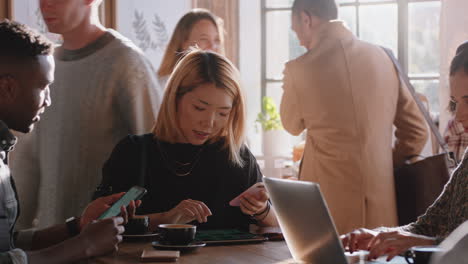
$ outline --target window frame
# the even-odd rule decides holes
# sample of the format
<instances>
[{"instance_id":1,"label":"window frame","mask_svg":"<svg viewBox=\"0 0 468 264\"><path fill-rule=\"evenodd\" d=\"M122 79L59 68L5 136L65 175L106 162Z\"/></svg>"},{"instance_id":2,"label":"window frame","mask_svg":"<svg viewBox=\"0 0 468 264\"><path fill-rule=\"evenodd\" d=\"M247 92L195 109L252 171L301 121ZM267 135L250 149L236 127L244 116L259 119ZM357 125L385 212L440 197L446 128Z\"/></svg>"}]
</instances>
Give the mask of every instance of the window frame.
<instances>
[{"instance_id":1,"label":"window frame","mask_svg":"<svg viewBox=\"0 0 468 264\"><path fill-rule=\"evenodd\" d=\"M377 2L373 2L372 0L354 0L353 2L337 4L340 7L351 6L356 8L356 35L360 37L359 27L360 17L360 7L365 6L374 5L397 4L398 16L397 28L398 48L398 52L397 57L401 65L404 72L409 75L410 81L438 81L440 84L440 73L436 74L408 74L409 62L409 41L408 37L409 27L409 6L411 3L432 2L441 2L441 0L385 0ZM283 11L291 11L291 7L267 7L267 0L261 0L261 72L261 98L267 95L267 85L270 83L278 83L282 82L282 79L272 79L267 77L267 42L266 44L267 35L266 18L268 12Z\"/></svg>"},{"instance_id":2,"label":"window frame","mask_svg":"<svg viewBox=\"0 0 468 264\"><path fill-rule=\"evenodd\" d=\"M12 19L12 14L13 4L12 0L0 0L0 19Z\"/></svg>"}]
</instances>

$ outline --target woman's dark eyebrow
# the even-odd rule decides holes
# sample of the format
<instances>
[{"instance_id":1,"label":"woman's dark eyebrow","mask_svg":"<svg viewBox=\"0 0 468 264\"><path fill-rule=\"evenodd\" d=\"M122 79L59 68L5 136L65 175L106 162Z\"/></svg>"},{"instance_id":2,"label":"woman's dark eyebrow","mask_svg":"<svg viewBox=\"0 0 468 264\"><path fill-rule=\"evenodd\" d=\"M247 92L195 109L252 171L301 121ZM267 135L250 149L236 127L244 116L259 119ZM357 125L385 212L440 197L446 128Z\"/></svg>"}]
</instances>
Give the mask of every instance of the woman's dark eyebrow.
<instances>
[{"instance_id":1,"label":"woman's dark eyebrow","mask_svg":"<svg viewBox=\"0 0 468 264\"><path fill-rule=\"evenodd\" d=\"M211 104L207 102L200 99L198 99L198 101L206 105L211 106ZM233 107L227 106L222 106L217 108L224 109L228 110L232 108Z\"/></svg>"},{"instance_id":2,"label":"woman's dark eyebrow","mask_svg":"<svg viewBox=\"0 0 468 264\"><path fill-rule=\"evenodd\" d=\"M206 105L212 105L207 102L200 99L198 99L198 101Z\"/></svg>"}]
</instances>

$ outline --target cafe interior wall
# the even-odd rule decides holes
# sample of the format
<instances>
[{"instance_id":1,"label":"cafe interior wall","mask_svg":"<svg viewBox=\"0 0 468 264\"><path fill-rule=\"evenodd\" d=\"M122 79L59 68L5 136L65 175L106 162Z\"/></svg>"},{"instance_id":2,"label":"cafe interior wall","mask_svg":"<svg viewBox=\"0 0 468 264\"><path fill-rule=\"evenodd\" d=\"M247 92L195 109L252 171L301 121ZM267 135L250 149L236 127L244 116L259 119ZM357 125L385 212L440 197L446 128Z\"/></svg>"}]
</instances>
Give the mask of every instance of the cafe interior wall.
<instances>
[{"instance_id":1,"label":"cafe interior wall","mask_svg":"<svg viewBox=\"0 0 468 264\"><path fill-rule=\"evenodd\" d=\"M166 45L179 18L192 7L190 0L176 0L172 1L158 0L104 0L100 10L100 17L102 22L108 27L114 28L122 34L130 39L144 51L156 70L158 68ZM25 24L44 34L53 41L58 44L62 42L60 36L48 32L39 8L39 0L0 0L0 18L9 18ZM28 179L28 182L23 182L21 178L17 178L17 185L22 187L20 191L20 196L26 198L21 200L22 215L17 224L18 228L29 228L34 225L35 211L38 192L37 186L39 186L40 179ZM30 134L23 134L15 133L23 143L24 142L31 140ZM11 156L15 155L14 151Z\"/></svg>"},{"instance_id":2,"label":"cafe interior wall","mask_svg":"<svg viewBox=\"0 0 468 264\"><path fill-rule=\"evenodd\" d=\"M226 30L227 40L231 38L235 40L233 47L229 47L231 56L240 70L248 108L247 121L247 135L249 143L254 154L262 155L261 134L255 128L254 122L257 114L260 110L260 96L261 48L260 1L238 0L236 6L230 5L231 11L221 8L215 3L209 4L217 0L196 1L192 0L175 0L171 1L161 0L104 0L100 12L101 20L106 26L117 30L137 44L145 53L151 61L156 71L159 66L163 52L177 21L182 15L193 7L200 7L215 8L214 13L225 18L225 24L229 24L230 31L237 31L233 34ZM59 45L61 41L60 36L48 32L40 12L38 4L39 0L0 0L0 19L5 18L13 19L26 24L45 34ZM221 12L232 12L229 17Z\"/></svg>"},{"instance_id":3,"label":"cafe interior wall","mask_svg":"<svg viewBox=\"0 0 468 264\"><path fill-rule=\"evenodd\" d=\"M239 0L239 40L239 66L244 94L246 98L247 112L247 139L249 147L253 154L257 156L262 155L262 137L261 128L256 128L255 124L256 116L261 110L261 33L261 17L260 19L261 10L260 1L244 0Z\"/></svg>"},{"instance_id":4,"label":"cafe interior wall","mask_svg":"<svg viewBox=\"0 0 468 264\"><path fill-rule=\"evenodd\" d=\"M11 10L12 0L0 0L0 19L10 18L11 16Z\"/></svg>"},{"instance_id":5,"label":"cafe interior wall","mask_svg":"<svg viewBox=\"0 0 468 264\"><path fill-rule=\"evenodd\" d=\"M104 0L100 11L101 21L107 26L115 29L125 36L132 40L138 47L142 49L152 63L154 68L158 69L163 53L178 19L192 7L192 0L178 0L174 1L156 0ZM13 0L11 10L11 18L19 22L24 23L47 35L51 39L57 43L61 42L60 38L57 34L48 33L47 28L42 18L39 8L39 0Z\"/></svg>"},{"instance_id":6,"label":"cafe interior wall","mask_svg":"<svg viewBox=\"0 0 468 264\"><path fill-rule=\"evenodd\" d=\"M167 44L175 26L181 16L191 9L192 5L190 0L179 0L175 1L157 0L116 0L116 29L125 36L129 38L139 47L143 50L152 63L155 70L159 68L160 63Z\"/></svg>"},{"instance_id":7,"label":"cafe interior wall","mask_svg":"<svg viewBox=\"0 0 468 264\"><path fill-rule=\"evenodd\" d=\"M100 12L101 20L106 26L117 30L135 42L145 53L151 61L156 71L159 66L163 52L178 19L187 11L196 6L211 8L213 6L218 9L216 4L208 5L209 1L177 0L172 1L158 0L104 0ZM232 35L236 35L236 45L231 48L234 59L240 70L248 108L247 121L247 128L248 140L253 152L260 155L262 151L261 140L261 134L255 128L254 123L256 115L260 110L260 65L261 61L260 40L261 33L260 20L260 1L239 0L234 12L240 16L232 21L227 21L225 16L225 24L231 24L230 29L237 32L233 34L227 31L228 39ZM26 24L45 34L57 43L61 42L60 36L48 32L40 12L38 4L39 0L0 0L0 18L9 18ZM217 13L218 10L211 10Z\"/></svg>"}]
</instances>

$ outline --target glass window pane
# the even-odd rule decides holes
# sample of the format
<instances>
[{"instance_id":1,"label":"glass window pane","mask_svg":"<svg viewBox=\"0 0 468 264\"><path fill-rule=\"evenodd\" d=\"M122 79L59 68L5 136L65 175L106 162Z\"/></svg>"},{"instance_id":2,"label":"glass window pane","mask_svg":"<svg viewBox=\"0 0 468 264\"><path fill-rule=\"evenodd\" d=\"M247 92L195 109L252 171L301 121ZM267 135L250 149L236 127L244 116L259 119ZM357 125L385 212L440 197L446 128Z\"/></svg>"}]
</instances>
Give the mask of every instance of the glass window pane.
<instances>
[{"instance_id":1,"label":"glass window pane","mask_svg":"<svg viewBox=\"0 0 468 264\"><path fill-rule=\"evenodd\" d=\"M300 46L300 43L295 32L291 29L289 31L289 60L291 60L296 58L302 55L307 51L305 47Z\"/></svg>"},{"instance_id":2,"label":"glass window pane","mask_svg":"<svg viewBox=\"0 0 468 264\"><path fill-rule=\"evenodd\" d=\"M266 87L266 96L272 97L276 105L278 110L280 105L281 99L283 92L282 86L282 82L267 82Z\"/></svg>"},{"instance_id":3,"label":"glass window pane","mask_svg":"<svg viewBox=\"0 0 468 264\"><path fill-rule=\"evenodd\" d=\"M284 64L288 61L304 53L305 49L299 46L299 42L297 39L296 35L290 28L290 11L270 11L266 13L266 68L266 75L268 79L276 79L281 80L283 76L282 72L284 68Z\"/></svg>"},{"instance_id":4,"label":"glass window pane","mask_svg":"<svg viewBox=\"0 0 468 264\"><path fill-rule=\"evenodd\" d=\"M336 2L339 6L339 4L348 3L354 3L358 1L356 0L336 0Z\"/></svg>"},{"instance_id":5,"label":"glass window pane","mask_svg":"<svg viewBox=\"0 0 468 264\"><path fill-rule=\"evenodd\" d=\"M339 19L344 21L350 30L355 34L357 34L356 29L356 7L352 6L345 6L339 8Z\"/></svg>"},{"instance_id":6,"label":"glass window pane","mask_svg":"<svg viewBox=\"0 0 468 264\"><path fill-rule=\"evenodd\" d=\"M291 7L294 0L266 0L266 7L269 8L278 8Z\"/></svg>"},{"instance_id":7,"label":"glass window pane","mask_svg":"<svg viewBox=\"0 0 468 264\"><path fill-rule=\"evenodd\" d=\"M439 34L440 2L416 2L409 4L409 27L408 31L409 49L408 53L409 69L410 74L439 74Z\"/></svg>"},{"instance_id":8,"label":"glass window pane","mask_svg":"<svg viewBox=\"0 0 468 264\"><path fill-rule=\"evenodd\" d=\"M266 52L266 75L268 79L282 79L282 72L284 68L284 63L289 60L289 46L290 16L290 11L272 11L266 13Z\"/></svg>"},{"instance_id":9,"label":"glass window pane","mask_svg":"<svg viewBox=\"0 0 468 264\"><path fill-rule=\"evenodd\" d=\"M395 3L399 0L360 0L358 1L362 4L375 4L377 2L395 2Z\"/></svg>"},{"instance_id":10,"label":"glass window pane","mask_svg":"<svg viewBox=\"0 0 468 264\"><path fill-rule=\"evenodd\" d=\"M412 80L411 82L415 88L418 93L420 93L424 94L427 98L429 102L429 108L431 112L436 114L440 113L440 109L438 95L439 80Z\"/></svg>"},{"instance_id":11,"label":"glass window pane","mask_svg":"<svg viewBox=\"0 0 468 264\"><path fill-rule=\"evenodd\" d=\"M359 10L360 11L359 18L359 31L360 29L359 37L364 40L375 44L384 46L392 49L395 54L398 54L398 25L397 4L383 4L379 5L361 6Z\"/></svg>"},{"instance_id":12,"label":"glass window pane","mask_svg":"<svg viewBox=\"0 0 468 264\"><path fill-rule=\"evenodd\" d=\"M282 82L268 82L266 88L266 96L268 96L272 97L277 107L278 111L280 106L281 99L283 92L282 86ZM300 136L294 136L290 135L290 144L289 149L293 150L292 149L292 147L297 144L303 140L303 138L300 134Z\"/></svg>"}]
</instances>

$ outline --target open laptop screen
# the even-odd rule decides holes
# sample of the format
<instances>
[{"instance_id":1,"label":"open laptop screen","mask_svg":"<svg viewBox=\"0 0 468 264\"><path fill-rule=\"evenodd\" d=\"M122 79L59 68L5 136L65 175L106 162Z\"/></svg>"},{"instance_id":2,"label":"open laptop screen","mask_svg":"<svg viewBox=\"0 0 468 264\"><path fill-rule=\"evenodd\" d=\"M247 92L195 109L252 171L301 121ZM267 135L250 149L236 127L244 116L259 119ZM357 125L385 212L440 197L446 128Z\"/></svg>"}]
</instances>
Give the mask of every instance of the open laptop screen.
<instances>
[{"instance_id":1,"label":"open laptop screen","mask_svg":"<svg viewBox=\"0 0 468 264\"><path fill-rule=\"evenodd\" d=\"M329 264L363 263L370 264L380 263L393 264L406 264L405 258L397 256L388 263L385 256L373 261L363 261L368 254L365 252L354 252L357 254L351 254L345 255L343 248L325 201L322 195L318 184L310 182L295 181L263 177L263 180L277 215L278 220L287 244L295 260L315 264Z\"/></svg>"},{"instance_id":2,"label":"open laptop screen","mask_svg":"<svg viewBox=\"0 0 468 264\"><path fill-rule=\"evenodd\" d=\"M287 244L294 259L312 263L323 263L346 264L347 262L342 245L337 234L334 224L330 216L328 209L317 184L310 182L294 181L264 177L264 182L277 215L278 220Z\"/></svg>"}]
</instances>

